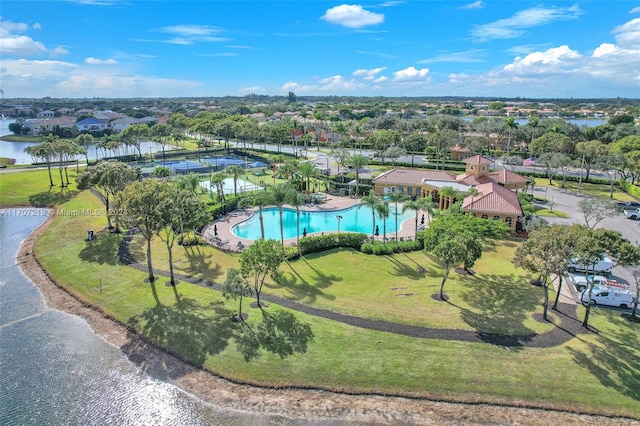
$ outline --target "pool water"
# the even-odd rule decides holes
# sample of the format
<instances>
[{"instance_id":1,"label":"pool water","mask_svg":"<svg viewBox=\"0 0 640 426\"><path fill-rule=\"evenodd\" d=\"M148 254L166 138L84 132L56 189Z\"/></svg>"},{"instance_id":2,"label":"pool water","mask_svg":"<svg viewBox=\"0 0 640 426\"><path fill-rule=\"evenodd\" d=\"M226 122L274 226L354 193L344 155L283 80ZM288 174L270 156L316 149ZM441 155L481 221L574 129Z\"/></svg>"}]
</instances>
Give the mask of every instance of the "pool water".
<instances>
[{"instance_id":1,"label":"pool water","mask_svg":"<svg viewBox=\"0 0 640 426\"><path fill-rule=\"evenodd\" d=\"M300 211L300 237L305 229L307 233L338 232L338 216L341 216L340 223L340 232L351 232L371 234L373 230L373 220L370 206L358 205L347 209L330 211ZM261 237L259 215L257 211L252 217L236 225L232 229L233 234L240 238L254 240ZM263 209L263 219L266 239L280 239L280 217L278 208L273 207ZM398 203L398 212L396 213L395 204L390 204L389 209L390 213L386 221L386 227L387 237L394 233L396 228L396 215L398 215L398 226L402 229L402 222L408 219L415 218L415 212L411 210L401 213L402 205ZM284 239L296 238L296 219L297 215L295 209L285 208L283 212ZM376 213L375 223L379 228L379 235L383 236L383 222Z\"/></svg>"}]
</instances>

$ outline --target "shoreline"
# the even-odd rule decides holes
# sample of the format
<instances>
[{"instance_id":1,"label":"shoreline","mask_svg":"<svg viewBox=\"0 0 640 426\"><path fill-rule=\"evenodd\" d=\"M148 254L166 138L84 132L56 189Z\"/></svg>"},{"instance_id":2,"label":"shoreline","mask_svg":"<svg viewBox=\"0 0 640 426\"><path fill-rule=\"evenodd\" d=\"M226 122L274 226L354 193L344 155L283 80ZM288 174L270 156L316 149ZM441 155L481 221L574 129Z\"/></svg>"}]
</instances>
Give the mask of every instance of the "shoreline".
<instances>
[{"instance_id":1,"label":"shoreline","mask_svg":"<svg viewBox=\"0 0 640 426\"><path fill-rule=\"evenodd\" d=\"M48 307L82 317L96 334L117 347L133 363L152 378L172 384L221 410L295 420L328 421L379 424L517 424L554 425L558 424L595 425L639 425L637 420L546 410L542 408L523 408L498 405L432 401L424 398L394 397L371 395L352 395L321 390L275 389L235 383L193 366L148 343L121 324L105 316L102 312L83 303L51 280L33 255L33 248L36 240L56 217L50 212L45 221L24 240L18 253L24 260L20 268L40 291Z\"/></svg>"}]
</instances>

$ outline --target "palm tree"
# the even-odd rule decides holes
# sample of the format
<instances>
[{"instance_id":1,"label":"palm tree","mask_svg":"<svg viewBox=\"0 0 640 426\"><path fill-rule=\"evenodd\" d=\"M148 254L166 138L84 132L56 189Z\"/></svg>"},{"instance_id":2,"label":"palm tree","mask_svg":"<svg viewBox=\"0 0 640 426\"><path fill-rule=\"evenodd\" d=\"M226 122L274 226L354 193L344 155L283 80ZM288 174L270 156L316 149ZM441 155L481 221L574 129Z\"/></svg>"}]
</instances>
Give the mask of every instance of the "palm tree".
<instances>
[{"instance_id":1,"label":"palm tree","mask_svg":"<svg viewBox=\"0 0 640 426\"><path fill-rule=\"evenodd\" d=\"M532 116L528 121L527 126L531 127L531 135L530 142L532 142L534 138L535 134L535 129L540 126L540 121L539 117L535 116Z\"/></svg>"},{"instance_id":2,"label":"palm tree","mask_svg":"<svg viewBox=\"0 0 640 426\"><path fill-rule=\"evenodd\" d=\"M507 151L507 155L509 154L511 145L511 141L512 133L519 125L514 117L508 117L506 120L505 125L508 129L508 134Z\"/></svg>"},{"instance_id":3,"label":"palm tree","mask_svg":"<svg viewBox=\"0 0 640 426\"><path fill-rule=\"evenodd\" d=\"M289 193L291 189L289 185L281 183L271 187L269 192L270 192L271 203L279 208L279 213L280 230L283 255L284 257L284 240L283 217L283 207L289 197Z\"/></svg>"},{"instance_id":4,"label":"palm tree","mask_svg":"<svg viewBox=\"0 0 640 426\"><path fill-rule=\"evenodd\" d=\"M94 141L94 137L90 134L81 134L77 136L74 140L74 144L75 142L79 147L84 148L84 152L87 165L89 164L88 154L88 150L91 145L92 145Z\"/></svg>"},{"instance_id":5,"label":"palm tree","mask_svg":"<svg viewBox=\"0 0 640 426\"><path fill-rule=\"evenodd\" d=\"M176 186L180 189L184 189L196 194L198 188L200 183L200 180L197 174L193 173L188 174L179 176L176 180Z\"/></svg>"},{"instance_id":6,"label":"palm tree","mask_svg":"<svg viewBox=\"0 0 640 426\"><path fill-rule=\"evenodd\" d=\"M398 192L394 192L390 194L389 195L389 200L393 202L394 204L395 230L396 228L395 235L395 242L397 246L398 244L398 231L399 233L398 224L398 203L405 200L406 198L403 193Z\"/></svg>"},{"instance_id":7,"label":"palm tree","mask_svg":"<svg viewBox=\"0 0 640 426\"><path fill-rule=\"evenodd\" d=\"M310 193L310 181L312 177L318 174L319 170L315 164L308 162L302 162L298 167L298 172L306 181L306 191Z\"/></svg>"},{"instance_id":8,"label":"palm tree","mask_svg":"<svg viewBox=\"0 0 640 426\"><path fill-rule=\"evenodd\" d=\"M367 165L369 161L368 157L359 154L355 154L350 156L347 160L347 165L349 165L355 169L355 182L356 180L355 195L357 196L359 189L359 173L361 168Z\"/></svg>"},{"instance_id":9,"label":"palm tree","mask_svg":"<svg viewBox=\"0 0 640 426\"><path fill-rule=\"evenodd\" d=\"M246 172L243 168L238 165L231 165L226 169L226 173L232 177L233 178L234 188L234 197L237 197L237 185L239 176L243 175Z\"/></svg>"},{"instance_id":10,"label":"palm tree","mask_svg":"<svg viewBox=\"0 0 640 426\"><path fill-rule=\"evenodd\" d=\"M457 192L453 187L445 186L440 189L439 193L440 199L440 209L450 209L453 203L454 199L457 194Z\"/></svg>"},{"instance_id":11,"label":"palm tree","mask_svg":"<svg viewBox=\"0 0 640 426\"><path fill-rule=\"evenodd\" d=\"M417 240L418 226L418 220L419 212L422 211L426 213L429 222L435 210L436 206L434 202L428 198L424 197L420 197L413 201L408 201L404 203L402 209L402 214L407 210L415 210L415 229L414 240Z\"/></svg>"},{"instance_id":12,"label":"palm tree","mask_svg":"<svg viewBox=\"0 0 640 426\"><path fill-rule=\"evenodd\" d=\"M242 200L239 204L241 207L249 205L258 208L259 212L259 218L261 230L261 239L264 240L265 239L265 235L263 217L263 208L268 205L272 205L271 193L267 191L254 191L251 196Z\"/></svg>"},{"instance_id":13,"label":"palm tree","mask_svg":"<svg viewBox=\"0 0 640 426\"><path fill-rule=\"evenodd\" d=\"M300 230L300 212L299 207L306 202L308 197L292 188L288 193L287 202L296 209L296 240L298 255L301 255L300 248L299 240Z\"/></svg>"},{"instance_id":14,"label":"palm tree","mask_svg":"<svg viewBox=\"0 0 640 426\"><path fill-rule=\"evenodd\" d=\"M376 212L378 213L378 217L383 221L383 241L387 242L386 241L386 220L388 217L390 212L389 208L389 204L387 201L383 201L378 204L375 207Z\"/></svg>"},{"instance_id":15,"label":"palm tree","mask_svg":"<svg viewBox=\"0 0 640 426\"><path fill-rule=\"evenodd\" d=\"M375 235L375 227L376 229L375 219L376 205L380 203L380 198L376 196L372 191L370 194L365 196L361 197L361 204L371 207L372 217L372 221L373 225L372 230L372 239Z\"/></svg>"},{"instance_id":16,"label":"palm tree","mask_svg":"<svg viewBox=\"0 0 640 426\"><path fill-rule=\"evenodd\" d=\"M212 175L210 181L210 185L215 185L216 187L217 193L219 198L222 203L224 203L225 199L223 187L224 185L224 181L227 175L223 172L217 172Z\"/></svg>"}]
</instances>

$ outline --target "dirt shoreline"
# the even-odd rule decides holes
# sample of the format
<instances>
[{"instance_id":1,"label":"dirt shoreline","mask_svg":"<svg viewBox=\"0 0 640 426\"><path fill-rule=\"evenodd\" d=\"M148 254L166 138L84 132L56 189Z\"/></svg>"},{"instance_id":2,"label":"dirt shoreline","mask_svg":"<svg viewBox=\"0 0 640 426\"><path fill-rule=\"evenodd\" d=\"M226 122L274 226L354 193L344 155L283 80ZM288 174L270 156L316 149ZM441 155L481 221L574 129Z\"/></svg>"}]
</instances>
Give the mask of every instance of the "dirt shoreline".
<instances>
[{"instance_id":1,"label":"dirt shoreline","mask_svg":"<svg viewBox=\"0 0 640 426\"><path fill-rule=\"evenodd\" d=\"M316 390L277 390L234 383L192 366L169 354L147 343L120 324L104 316L101 312L86 305L55 284L47 275L33 255L33 246L38 237L55 217L51 213L41 226L26 238L20 249L21 267L26 276L40 289L48 306L82 317L86 320L95 333L117 347L135 364L152 377L171 383L224 411L229 410L259 415L302 420L306 419L361 424L467 425L472 424L519 425L640 425L640 421L530 408L508 407L499 405L441 402L422 399L368 395L352 395Z\"/></svg>"}]
</instances>

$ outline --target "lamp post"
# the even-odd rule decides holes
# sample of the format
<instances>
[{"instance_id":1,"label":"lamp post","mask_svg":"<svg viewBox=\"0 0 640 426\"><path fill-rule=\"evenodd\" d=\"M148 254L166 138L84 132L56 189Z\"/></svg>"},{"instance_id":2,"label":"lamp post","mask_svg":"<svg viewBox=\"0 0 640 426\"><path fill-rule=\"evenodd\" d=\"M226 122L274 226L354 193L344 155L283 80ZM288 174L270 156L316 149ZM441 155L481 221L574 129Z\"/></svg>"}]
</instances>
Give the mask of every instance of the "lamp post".
<instances>
[{"instance_id":1,"label":"lamp post","mask_svg":"<svg viewBox=\"0 0 640 426\"><path fill-rule=\"evenodd\" d=\"M342 218L341 214L340 216L339 214L337 217L336 215L338 228L337 234L338 233L339 235L340 231L340 222Z\"/></svg>"}]
</instances>

